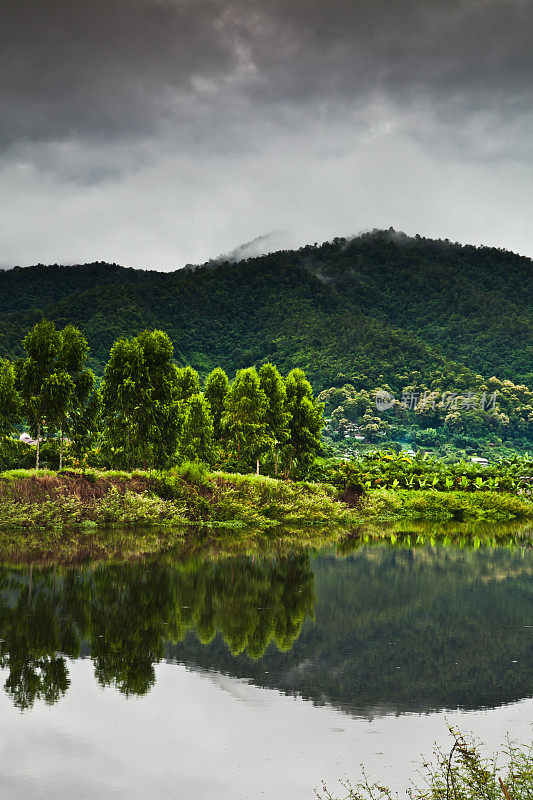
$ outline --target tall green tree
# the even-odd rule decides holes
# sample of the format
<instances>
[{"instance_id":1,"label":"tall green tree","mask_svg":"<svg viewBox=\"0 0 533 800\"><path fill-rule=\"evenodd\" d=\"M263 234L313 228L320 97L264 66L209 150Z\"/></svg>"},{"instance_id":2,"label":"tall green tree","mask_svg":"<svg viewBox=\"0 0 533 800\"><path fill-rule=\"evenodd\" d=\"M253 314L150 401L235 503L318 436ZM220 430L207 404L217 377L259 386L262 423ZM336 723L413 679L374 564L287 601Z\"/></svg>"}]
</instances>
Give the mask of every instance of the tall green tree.
<instances>
[{"instance_id":1,"label":"tall green tree","mask_svg":"<svg viewBox=\"0 0 533 800\"><path fill-rule=\"evenodd\" d=\"M134 449L138 443L136 436L137 432L137 419L139 406L142 401L143 388L141 383L142 359L141 348L135 339L117 339L110 352L110 357L105 369L102 385L102 397L105 422L105 444L110 450L111 462L116 463L117 457L124 456L124 462L129 470L131 467Z\"/></svg>"},{"instance_id":2,"label":"tall green tree","mask_svg":"<svg viewBox=\"0 0 533 800\"><path fill-rule=\"evenodd\" d=\"M161 331L145 331L138 336L129 340L119 339L113 346L105 372L102 387L102 394L106 424L106 436L114 460L124 457L127 465L163 467L175 453L180 430L181 412L178 401L178 371L173 362L173 346L167 334Z\"/></svg>"},{"instance_id":3,"label":"tall green tree","mask_svg":"<svg viewBox=\"0 0 533 800\"><path fill-rule=\"evenodd\" d=\"M226 373L220 368L216 368L207 377L205 388L205 396L210 408L214 427L213 433L215 441L220 441L222 437L222 420L224 413L225 400L229 390L229 381Z\"/></svg>"},{"instance_id":4,"label":"tall green tree","mask_svg":"<svg viewBox=\"0 0 533 800\"><path fill-rule=\"evenodd\" d=\"M102 397L99 389L93 387L89 388L87 379L87 384L76 388L83 394L77 400L69 414L68 425L68 434L71 440L70 450L79 460L82 465L88 452L97 440L99 434L103 408Z\"/></svg>"},{"instance_id":5,"label":"tall green tree","mask_svg":"<svg viewBox=\"0 0 533 800\"><path fill-rule=\"evenodd\" d=\"M270 363L265 363L260 367L259 378L260 386L267 398L267 406L265 418L267 427L267 435L270 440L274 458L275 475L278 475L278 456L279 450L287 441L289 437L289 425L290 415L286 403L286 389L284 381L276 367Z\"/></svg>"},{"instance_id":6,"label":"tall green tree","mask_svg":"<svg viewBox=\"0 0 533 800\"><path fill-rule=\"evenodd\" d=\"M254 461L256 465L256 472L259 473L260 457L270 443L267 431L266 415L268 404L265 392L261 389L256 368L240 369L228 392L222 425L231 446L240 464L249 468Z\"/></svg>"},{"instance_id":7,"label":"tall green tree","mask_svg":"<svg viewBox=\"0 0 533 800\"><path fill-rule=\"evenodd\" d=\"M198 372L189 366L176 369L176 396L179 401L188 401L192 396L200 393L200 382Z\"/></svg>"},{"instance_id":8,"label":"tall green tree","mask_svg":"<svg viewBox=\"0 0 533 800\"><path fill-rule=\"evenodd\" d=\"M67 411L74 388L74 381L68 372L62 359L62 336L52 323L44 320L36 325L24 338L23 344L27 357L18 364L18 381L20 393L24 403L24 410L30 424L36 435L37 440L36 455L36 469L39 469L40 443L45 424L53 428L57 427Z\"/></svg>"},{"instance_id":9,"label":"tall green tree","mask_svg":"<svg viewBox=\"0 0 533 800\"><path fill-rule=\"evenodd\" d=\"M295 460L303 467L310 462L320 446L320 434L324 424L323 413L324 405L315 400L311 386L304 373L301 369L294 369L288 375L286 381L286 408L290 416L289 423L289 435L286 448L288 474L292 474Z\"/></svg>"},{"instance_id":10,"label":"tall green tree","mask_svg":"<svg viewBox=\"0 0 533 800\"><path fill-rule=\"evenodd\" d=\"M187 408L181 435L180 455L184 459L199 460L207 464L212 463L214 452L214 427L209 405L203 394L199 393L192 396L187 403Z\"/></svg>"},{"instance_id":11,"label":"tall green tree","mask_svg":"<svg viewBox=\"0 0 533 800\"><path fill-rule=\"evenodd\" d=\"M21 409L21 403L19 394L16 388L16 377L14 365L6 359L0 359L0 440L4 437L9 436L15 424L18 422Z\"/></svg>"},{"instance_id":12,"label":"tall green tree","mask_svg":"<svg viewBox=\"0 0 533 800\"><path fill-rule=\"evenodd\" d=\"M61 332L61 343L59 359L59 365L64 373L69 375L73 383L73 389L70 395L68 403L60 420L60 450L59 469L63 467L63 451L65 430L72 436L76 428L74 420L84 416L84 410L95 387L95 377L93 371L84 367L88 355L89 349L87 341L79 329L69 324Z\"/></svg>"}]
</instances>

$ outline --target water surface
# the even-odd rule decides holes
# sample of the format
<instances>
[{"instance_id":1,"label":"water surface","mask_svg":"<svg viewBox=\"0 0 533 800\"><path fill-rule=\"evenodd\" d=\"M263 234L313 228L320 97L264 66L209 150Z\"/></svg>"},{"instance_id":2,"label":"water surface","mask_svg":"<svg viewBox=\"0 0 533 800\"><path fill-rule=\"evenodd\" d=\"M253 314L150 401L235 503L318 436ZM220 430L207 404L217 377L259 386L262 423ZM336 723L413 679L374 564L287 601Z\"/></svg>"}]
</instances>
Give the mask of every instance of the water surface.
<instances>
[{"instance_id":1,"label":"water surface","mask_svg":"<svg viewBox=\"0 0 533 800\"><path fill-rule=\"evenodd\" d=\"M189 558L180 552L128 563L99 563L78 567L30 566L0 567L0 683L0 792L8 798L110 798L310 798L323 778L331 786L345 774L357 779L363 761L371 775L401 788L436 740L447 744L447 722L475 732L492 748L500 746L507 732L523 741L531 738L533 715L533 551L517 547L467 549L426 545L418 548L370 546L342 553L331 547L319 553L300 552L271 556Z\"/></svg>"}]
</instances>

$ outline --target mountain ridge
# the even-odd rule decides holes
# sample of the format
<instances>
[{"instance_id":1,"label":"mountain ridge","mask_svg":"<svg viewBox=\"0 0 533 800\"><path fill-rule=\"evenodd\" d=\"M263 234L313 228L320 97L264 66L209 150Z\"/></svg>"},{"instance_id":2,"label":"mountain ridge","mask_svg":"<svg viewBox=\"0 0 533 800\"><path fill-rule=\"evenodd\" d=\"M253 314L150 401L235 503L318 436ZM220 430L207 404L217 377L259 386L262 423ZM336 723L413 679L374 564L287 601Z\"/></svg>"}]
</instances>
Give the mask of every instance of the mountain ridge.
<instances>
[{"instance_id":1,"label":"mountain ridge","mask_svg":"<svg viewBox=\"0 0 533 800\"><path fill-rule=\"evenodd\" d=\"M190 363L203 373L219 364L230 371L269 359L284 367L303 366L319 389L338 382L386 383L395 389L419 375L425 380L436 372L486 376L533 384L532 319L533 260L506 250L412 237L390 230L275 252L236 262L226 261L167 272L134 269L104 262L70 266L42 265L15 268L0 272L0 355L20 356L22 335L44 315L60 326L72 322L80 327L92 345L92 366L101 374L114 339L148 328L165 329L175 344L177 361Z\"/></svg>"}]
</instances>

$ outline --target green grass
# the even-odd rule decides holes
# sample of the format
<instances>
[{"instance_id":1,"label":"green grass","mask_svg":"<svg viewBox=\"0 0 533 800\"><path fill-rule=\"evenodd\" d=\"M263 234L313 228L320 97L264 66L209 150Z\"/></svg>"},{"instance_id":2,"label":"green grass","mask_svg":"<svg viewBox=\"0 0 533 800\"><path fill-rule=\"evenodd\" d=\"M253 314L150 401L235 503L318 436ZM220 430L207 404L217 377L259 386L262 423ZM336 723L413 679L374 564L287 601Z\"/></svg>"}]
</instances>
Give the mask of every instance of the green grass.
<instances>
[{"instance_id":1,"label":"green grass","mask_svg":"<svg viewBox=\"0 0 533 800\"><path fill-rule=\"evenodd\" d=\"M34 469L14 469L0 472L0 481L12 482L28 478L39 478L54 475L57 473L47 469L42 469L38 471Z\"/></svg>"},{"instance_id":2,"label":"green grass","mask_svg":"<svg viewBox=\"0 0 533 800\"><path fill-rule=\"evenodd\" d=\"M349 508L335 499L335 489L327 485L279 481L268 477L223 473L213 473L190 466L162 474L143 472L62 473L19 471L3 474L4 482L0 490L0 529L24 528L75 527L85 523L103 526L135 527L146 525L168 526L207 525L270 527L277 524L300 524L318 525L351 520L352 515Z\"/></svg>"},{"instance_id":3,"label":"green grass","mask_svg":"<svg viewBox=\"0 0 533 800\"><path fill-rule=\"evenodd\" d=\"M442 492L433 490L413 491L399 489L395 490L374 490L369 492L363 504L360 514L360 519L380 518L385 519L407 517L417 519L432 519L465 521L475 519L480 520L501 521L533 518L533 501L529 496L498 492Z\"/></svg>"}]
</instances>

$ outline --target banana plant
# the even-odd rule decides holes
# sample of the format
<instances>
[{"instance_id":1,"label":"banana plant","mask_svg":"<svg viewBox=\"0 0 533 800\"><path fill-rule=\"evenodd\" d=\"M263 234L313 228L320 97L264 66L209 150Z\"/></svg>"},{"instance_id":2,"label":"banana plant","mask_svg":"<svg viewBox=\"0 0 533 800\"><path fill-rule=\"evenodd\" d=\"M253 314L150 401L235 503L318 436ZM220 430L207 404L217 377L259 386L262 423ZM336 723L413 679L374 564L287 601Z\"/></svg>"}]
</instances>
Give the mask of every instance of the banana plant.
<instances>
[{"instance_id":1,"label":"banana plant","mask_svg":"<svg viewBox=\"0 0 533 800\"><path fill-rule=\"evenodd\" d=\"M462 475L459 480L458 482L459 488L465 491L470 487L470 482L468 478L464 475Z\"/></svg>"}]
</instances>

